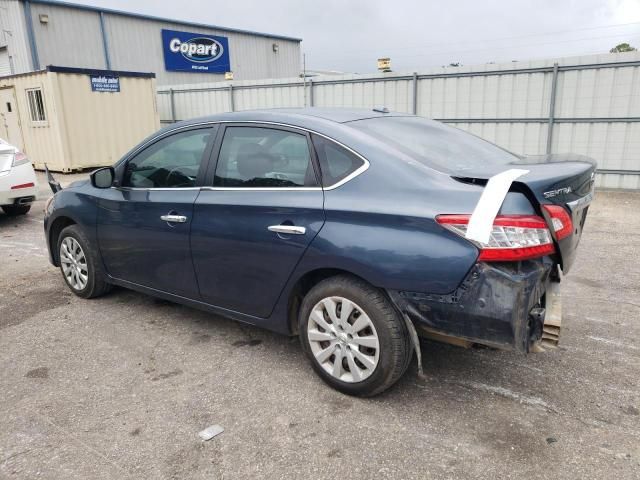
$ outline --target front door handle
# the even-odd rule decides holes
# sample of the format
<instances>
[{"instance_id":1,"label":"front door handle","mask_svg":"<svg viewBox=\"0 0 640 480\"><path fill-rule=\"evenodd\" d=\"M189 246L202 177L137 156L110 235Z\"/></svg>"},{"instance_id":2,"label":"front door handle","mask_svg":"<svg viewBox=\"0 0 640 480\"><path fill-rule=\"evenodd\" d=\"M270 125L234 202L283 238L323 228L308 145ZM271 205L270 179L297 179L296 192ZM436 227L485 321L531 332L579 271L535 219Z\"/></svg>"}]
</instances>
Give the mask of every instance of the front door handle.
<instances>
[{"instance_id":1,"label":"front door handle","mask_svg":"<svg viewBox=\"0 0 640 480\"><path fill-rule=\"evenodd\" d=\"M306 232L306 228L304 227L289 225L274 225L268 227L268 230L272 232L284 234L289 234L304 235Z\"/></svg>"},{"instance_id":2,"label":"front door handle","mask_svg":"<svg viewBox=\"0 0 640 480\"><path fill-rule=\"evenodd\" d=\"M167 222L174 223L184 223L188 220L186 216L171 214L167 214L169 215L164 215L160 216L160 219Z\"/></svg>"}]
</instances>

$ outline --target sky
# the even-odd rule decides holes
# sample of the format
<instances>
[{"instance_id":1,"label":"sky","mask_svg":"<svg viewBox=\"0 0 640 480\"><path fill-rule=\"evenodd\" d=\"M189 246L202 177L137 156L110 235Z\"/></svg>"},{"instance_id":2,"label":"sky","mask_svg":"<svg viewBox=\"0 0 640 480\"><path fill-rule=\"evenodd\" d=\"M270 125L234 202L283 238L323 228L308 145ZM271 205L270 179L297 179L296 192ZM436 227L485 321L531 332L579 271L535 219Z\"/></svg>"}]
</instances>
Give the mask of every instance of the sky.
<instances>
[{"instance_id":1,"label":"sky","mask_svg":"<svg viewBox=\"0 0 640 480\"><path fill-rule=\"evenodd\" d=\"M363 73L376 72L377 58L390 57L393 71L409 72L459 62L464 65L484 64L600 53L604 53L619 43L626 42L640 48L640 0L368 0L128 0L68 0L74 2L183 20L303 38L302 49L305 54L307 69Z\"/></svg>"}]
</instances>

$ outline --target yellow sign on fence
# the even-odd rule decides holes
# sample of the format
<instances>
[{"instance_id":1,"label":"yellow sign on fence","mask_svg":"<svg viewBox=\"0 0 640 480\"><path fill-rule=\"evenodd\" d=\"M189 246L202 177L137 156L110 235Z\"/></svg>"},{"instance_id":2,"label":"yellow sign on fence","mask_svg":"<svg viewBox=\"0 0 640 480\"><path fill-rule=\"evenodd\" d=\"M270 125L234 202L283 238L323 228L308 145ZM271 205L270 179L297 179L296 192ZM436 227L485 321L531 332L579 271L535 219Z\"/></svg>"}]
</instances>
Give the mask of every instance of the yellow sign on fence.
<instances>
[{"instance_id":1,"label":"yellow sign on fence","mask_svg":"<svg viewBox=\"0 0 640 480\"><path fill-rule=\"evenodd\" d=\"M378 70L385 71L390 71L391 69L391 62L390 58L379 58L377 61L377 66Z\"/></svg>"}]
</instances>

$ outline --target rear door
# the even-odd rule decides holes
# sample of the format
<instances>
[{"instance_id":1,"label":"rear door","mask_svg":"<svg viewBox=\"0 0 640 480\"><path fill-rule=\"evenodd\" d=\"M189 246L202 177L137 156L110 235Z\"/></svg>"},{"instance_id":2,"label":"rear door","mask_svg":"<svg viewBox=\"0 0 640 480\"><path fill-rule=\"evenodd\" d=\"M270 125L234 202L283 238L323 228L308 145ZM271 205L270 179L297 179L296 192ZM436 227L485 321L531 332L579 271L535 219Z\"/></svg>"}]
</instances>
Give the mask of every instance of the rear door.
<instances>
[{"instance_id":1,"label":"rear door","mask_svg":"<svg viewBox=\"0 0 640 480\"><path fill-rule=\"evenodd\" d=\"M189 233L193 218L193 206L199 192L205 169L203 159L209 157L215 136L215 127L197 127L180 130L166 135L150 144L127 160L119 188L105 189L99 204L97 228L100 250L108 273L114 277L158 290L191 298L198 298L199 294L190 252Z\"/></svg>"},{"instance_id":2,"label":"rear door","mask_svg":"<svg viewBox=\"0 0 640 480\"><path fill-rule=\"evenodd\" d=\"M269 317L288 278L305 251L324 223L323 192L318 180L317 169L308 134L301 130L257 124L226 124L219 133L216 148L217 162L212 162L207 182L195 203L191 233L191 245L195 269L202 299L208 303L234 311L263 318Z\"/></svg>"}]
</instances>

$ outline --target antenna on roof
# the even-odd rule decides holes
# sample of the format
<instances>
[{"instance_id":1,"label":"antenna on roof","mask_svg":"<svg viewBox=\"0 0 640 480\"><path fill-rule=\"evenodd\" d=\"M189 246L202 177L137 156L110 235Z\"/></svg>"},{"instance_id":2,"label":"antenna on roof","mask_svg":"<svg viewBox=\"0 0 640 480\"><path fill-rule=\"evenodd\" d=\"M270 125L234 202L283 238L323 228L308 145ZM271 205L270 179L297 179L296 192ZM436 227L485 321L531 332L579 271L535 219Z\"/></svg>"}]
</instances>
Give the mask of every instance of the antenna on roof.
<instances>
[{"instance_id":1,"label":"antenna on roof","mask_svg":"<svg viewBox=\"0 0 640 480\"><path fill-rule=\"evenodd\" d=\"M383 113L390 113L389 109L385 107L374 107L373 110L374 112Z\"/></svg>"}]
</instances>

